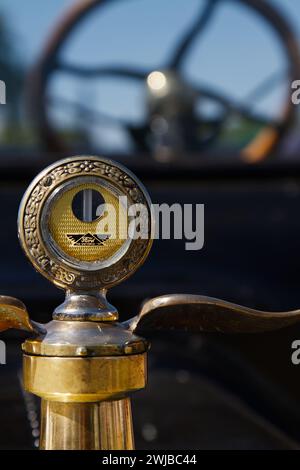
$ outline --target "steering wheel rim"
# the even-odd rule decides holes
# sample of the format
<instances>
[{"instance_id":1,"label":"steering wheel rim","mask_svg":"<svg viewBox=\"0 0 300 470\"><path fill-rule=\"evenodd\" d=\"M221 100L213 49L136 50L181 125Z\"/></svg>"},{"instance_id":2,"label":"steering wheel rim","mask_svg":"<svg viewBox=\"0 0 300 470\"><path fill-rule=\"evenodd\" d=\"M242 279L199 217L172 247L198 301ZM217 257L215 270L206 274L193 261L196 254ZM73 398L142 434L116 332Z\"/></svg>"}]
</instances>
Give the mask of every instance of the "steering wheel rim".
<instances>
[{"instance_id":1,"label":"steering wheel rim","mask_svg":"<svg viewBox=\"0 0 300 470\"><path fill-rule=\"evenodd\" d=\"M112 0L79 0L65 15L52 33L39 59L29 75L27 95L29 111L36 131L40 141L45 145L46 149L52 152L59 152L67 150L55 130L51 125L47 112L46 92L51 74L57 69L57 58L69 35L78 25L83 20L96 8L106 4ZM277 34L284 48L289 64L288 72L290 83L300 77L300 56L296 38L289 24L281 14L266 0L227 0L244 4L264 18L272 27ZM243 159L249 162L257 162L265 159L281 140L285 132L293 122L296 114L296 108L288 97L282 112L280 127L267 126L258 133L240 152ZM130 76L132 71L123 68L123 74ZM144 73L138 71L135 78L139 79L143 77ZM175 66L180 67L184 53ZM222 0L209 0L216 5Z\"/></svg>"}]
</instances>

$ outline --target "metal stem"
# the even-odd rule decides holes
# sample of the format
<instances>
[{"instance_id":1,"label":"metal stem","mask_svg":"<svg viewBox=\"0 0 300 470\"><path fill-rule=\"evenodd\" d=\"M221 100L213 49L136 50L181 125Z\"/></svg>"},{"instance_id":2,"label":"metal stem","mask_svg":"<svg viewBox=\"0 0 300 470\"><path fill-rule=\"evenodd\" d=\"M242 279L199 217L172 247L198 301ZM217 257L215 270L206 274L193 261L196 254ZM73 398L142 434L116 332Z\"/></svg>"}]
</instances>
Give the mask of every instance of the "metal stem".
<instances>
[{"instance_id":1,"label":"metal stem","mask_svg":"<svg viewBox=\"0 0 300 470\"><path fill-rule=\"evenodd\" d=\"M90 403L58 402L42 399L41 410L41 429L40 450L130 450L134 449L134 442L132 422L131 405L130 398L124 398L119 400Z\"/></svg>"}]
</instances>

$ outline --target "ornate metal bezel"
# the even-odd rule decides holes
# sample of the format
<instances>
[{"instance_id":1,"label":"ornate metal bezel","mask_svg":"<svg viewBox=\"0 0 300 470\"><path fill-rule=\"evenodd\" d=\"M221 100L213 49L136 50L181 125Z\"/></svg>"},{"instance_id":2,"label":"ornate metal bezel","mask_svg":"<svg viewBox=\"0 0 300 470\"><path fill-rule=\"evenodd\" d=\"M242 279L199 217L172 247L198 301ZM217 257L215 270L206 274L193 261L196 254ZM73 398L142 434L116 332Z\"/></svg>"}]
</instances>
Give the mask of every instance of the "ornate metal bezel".
<instances>
[{"instance_id":1,"label":"ornate metal bezel","mask_svg":"<svg viewBox=\"0 0 300 470\"><path fill-rule=\"evenodd\" d=\"M154 229L154 218L150 199L144 187L132 173L120 164L104 158L92 156L76 156L59 161L43 170L32 182L25 193L21 202L18 217L18 230L21 246L36 270L57 286L70 291L88 291L112 287L128 277L142 264L147 256L152 244ZM148 211L148 238L141 238L133 239L123 257L109 266L92 271L82 270L71 266L60 257L54 255L53 251L45 244L40 225L40 219L44 205L53 192L63 183L68 182L72 179L85 176L99 177L115 186L134 203L144 204Z\"/></svg>"}]
</instances>

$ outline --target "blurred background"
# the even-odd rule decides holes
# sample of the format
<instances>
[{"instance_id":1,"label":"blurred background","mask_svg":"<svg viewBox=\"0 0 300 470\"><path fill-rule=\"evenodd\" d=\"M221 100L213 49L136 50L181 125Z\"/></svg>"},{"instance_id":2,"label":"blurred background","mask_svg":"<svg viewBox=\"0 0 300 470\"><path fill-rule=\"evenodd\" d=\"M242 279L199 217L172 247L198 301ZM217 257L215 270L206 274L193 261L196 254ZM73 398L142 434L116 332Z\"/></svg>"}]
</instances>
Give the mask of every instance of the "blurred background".
<instances>
[{"instance_id":1,"label":"blurred background","mask_svg":"<svg viewBox=\"0 0 300 470\"><path fill-rule=\"evenodd\" d=\"M251 307L269 310L285 310L299 307L300 237L300 156L299 107L291 103L292 82L300 78L300 10L298 0L124 0L120 1L78 0L26 1L2 0L0 8L0 79L6 83L6 105L0 105L0 197L2 212L0 239L0 292L22 298L35 321L50 321L52 311L64 295L35 273L18 246L16 220L19 203L28 184L38 171L59 158L81 153L100 154L121 161L141 178L155 203L205 203L205 247L199 252L186 251L184 240L157 240L144 266L130 279L112 291L108 299L118 307L122 320L135 314L144 299L167 293L194 293L218 297ZM154 337L149 368L149 388L133 397L137 448L154 449L275 449L298 448L300 439L299 371L291 362L291 342L300 337L300 328L296 326L281 332L239 336L170 334ZM7 365L0 368L0 449L30 449L39 444L38 401L21 391L21 334L12 332L4 334L8 347Z\"/></svg>"},{"instance_id":2,"label":"blurred background","mask_svg":"<svg viewBox=\"0 0 300 470\"><path fill-rule=\"evenodd\" d=\"M176 147L178 151L213 151L220 158L224 151L241 149L248 145L266 124L279 122L290 99L291 75L298 66L293 42L298 40L300 15L297 2L277 0L270 2L288 21L289 31L279 22L273 10L260 11L260 2L188 0L184 9L181 0L168 1L146 0L83 2L81 10L76 12L75 1L54 1L42 5L36 0L32 0L22 8L16 0L3 0L1 7L1 79L8 82L8 105L1 108L1 151L23 149L38 150L47 138L35 129L41 125L41 105L57 137L65 147L131 155L138 151L151 152L162 161L172 158L164 147ZM173 127L184 127L177 114L177 122L165 103L163 94L173 98L182 115L190 109L190 136L182 129L183 138L172 136L171 114ZM294 152L298 140L292 129L290 138L286 145L285 158ZM164 89L163 78L150 72L164 72L169 80ZM222 116L225 121L219 130L211 129ZM27 103L34 96L35 100L45 99L45 104ZM234 107L229 112L222 99ZM169 132L163 119L168 114Z\"/></svg>"}]
</instances>

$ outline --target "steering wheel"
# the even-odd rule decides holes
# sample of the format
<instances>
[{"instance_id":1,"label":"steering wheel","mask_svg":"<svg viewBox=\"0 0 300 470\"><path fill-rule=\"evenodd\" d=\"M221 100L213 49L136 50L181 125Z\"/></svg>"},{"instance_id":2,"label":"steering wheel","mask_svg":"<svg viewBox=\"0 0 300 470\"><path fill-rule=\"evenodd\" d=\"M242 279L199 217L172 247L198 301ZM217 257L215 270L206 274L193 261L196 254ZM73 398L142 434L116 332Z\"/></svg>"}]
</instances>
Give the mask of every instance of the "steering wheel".
<instances>
[{"instance_id":1,"label":"steering wheel","mask_svg":"<svg viewBox=\"0 0 300 470\"><path fill-rule=\"evenodd\" d=\"M41 56L30 75L28 102L33 123L42 145L49 151L55 152L68 150L63 140L51 123L49 115L49 107L52 101L48 95L48 86L53 75L58 71L75 76L87 78L114 77L125 78L144 82L147 90L148 116L141 126L134 126L128 122L121 122L134 143L137 150L157 155L162 159L169 159L178 154L201 152L211 145L221 134L229 118L233 115L253 123L261 127L250 141L239 152L242 158L250 162L264 160L281 140L295 117L296 109L291 100L289 91L292 82L300 77L300 58L297 41L288 23L267 0L206 0L204 8L195 19L189 30L181 37L167 64L158 70L144 70L131 67L115 66L102 66L88 67L60 61L60 52L73 31L86 16L110 0L80 0L66 14L51 35ZM288 71L287 95L278 120L251 110L252 101L247 105L242 105L228 96L209 88L188 83L182 76L182 69L185 58L194 40L203 34L213 18L219 4L228 1L243 4L261 16L275 32L281 43L288 63ZM65 99L59 99L59 105L77 109L86 122L104 119L102 114L78 103L70 102ZM220 110L218 117L209 118L197 114L195 109L197 100L209 100L217 105ZM259 87L254 94L262 96L270 85L269 81Z\"/></svg>"}]
</instances>

